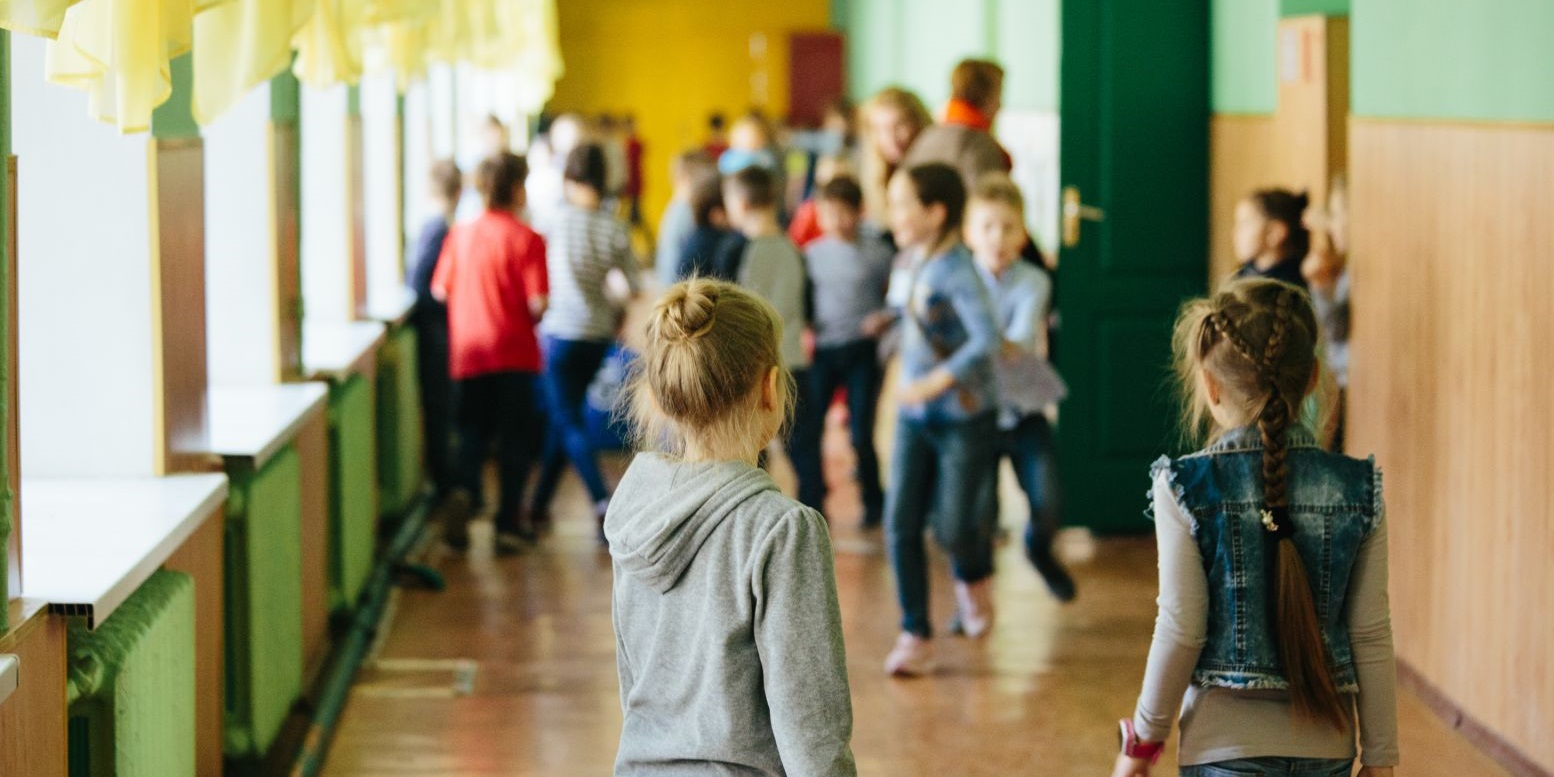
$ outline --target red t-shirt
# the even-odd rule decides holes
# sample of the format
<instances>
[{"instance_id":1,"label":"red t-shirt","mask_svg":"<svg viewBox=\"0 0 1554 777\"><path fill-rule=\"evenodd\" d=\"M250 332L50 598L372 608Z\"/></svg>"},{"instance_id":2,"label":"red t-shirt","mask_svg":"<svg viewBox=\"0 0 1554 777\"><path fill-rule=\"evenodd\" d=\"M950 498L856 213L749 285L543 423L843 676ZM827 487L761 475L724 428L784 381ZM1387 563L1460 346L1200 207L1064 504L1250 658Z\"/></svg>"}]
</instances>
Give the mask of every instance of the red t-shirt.
<instances>
[{"instance_id":1,"label":"red t-shirt","mask_svg":"<svg viewBox=\"0 0 1554 777\"><path fill-rule=\"evenodd\" d=\"M818 209L814 198L800 204L796 210L789 225L788 232L790 238L798 247L802 248L824 236L818 221Z\"/></svg>"},{"instance_id":2,"label":"red t-shirt","mask_svg":"<svg viewBox=\"0 0 1554 777\"><path fill-rule=\"evenodd\" d=\"M540 236L510 213L487 210L476 219L454 226L446 239L432 282L433 292L445 299L448 310L450 376L457 380L501 372L540 372L541 360L529 300L549 295L545 243Z\"/></svg>"}]
</instances>

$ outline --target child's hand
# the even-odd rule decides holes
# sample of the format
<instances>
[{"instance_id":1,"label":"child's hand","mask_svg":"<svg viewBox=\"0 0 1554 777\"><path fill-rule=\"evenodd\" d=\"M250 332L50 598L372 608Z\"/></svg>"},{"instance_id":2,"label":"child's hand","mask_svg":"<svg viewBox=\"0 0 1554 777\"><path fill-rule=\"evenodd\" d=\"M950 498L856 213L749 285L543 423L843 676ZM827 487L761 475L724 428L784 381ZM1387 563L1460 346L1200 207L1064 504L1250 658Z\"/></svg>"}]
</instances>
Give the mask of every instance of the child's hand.
<instances>
[{"instance_id":1,"label":"child's hand","mask_svg":"<svg viewBox=\"0 0 1554 777\"><path fill-rule=\"evenodd\" d=\"M1311 287L1319 291L1329 291L1336 283L1344 268L1343 260L1335 253L1325 239L1317 243L1301 264L1301 272Z\"/></svg>"},{"instance_id":2,"label":"child's hand","mask_svg":"<svg viewBox=\"0 0 1554 777\"><path fill-rule=\"evenodd\" d=\"M891 312L882 310L867 315L861 323L860 330L866 337L877 338L894 322L895 317Z\"/></svg>"},{"instance_id":3,"label":"child's hand","mask_svg":"<svg viewBox=\"0 0 1554 777\"><path fill-rule=\"evenodd\" d=\"M1149 777L1150 763L1148 759L1130 757L1119 753L1115 762L1112 777Z\"/></svg>"},{"instance_id":4,"label":"child's hand","mask_svg":"<svg viewBox=\"0 0 1554 777\"><path fill-rule=\"evenodd\" d=\"M1001 354L1001 358L1007 361L1011 361L1019 357L1023 351L1016 343L1006 340L1002 342Z\"/></svg>"},{"instance_id":5,"label":"child's hand","mask_svg":"<svg viewBox=\"0 0 1554 777\"><path fill-rule=\"evenodd\" d=\"M896 391L896 399L901 405L912 406L924 404L940 397L954 386L955 379L947 370L937 369L920 379L902 384Z\"/></svg>"}]
</instances>

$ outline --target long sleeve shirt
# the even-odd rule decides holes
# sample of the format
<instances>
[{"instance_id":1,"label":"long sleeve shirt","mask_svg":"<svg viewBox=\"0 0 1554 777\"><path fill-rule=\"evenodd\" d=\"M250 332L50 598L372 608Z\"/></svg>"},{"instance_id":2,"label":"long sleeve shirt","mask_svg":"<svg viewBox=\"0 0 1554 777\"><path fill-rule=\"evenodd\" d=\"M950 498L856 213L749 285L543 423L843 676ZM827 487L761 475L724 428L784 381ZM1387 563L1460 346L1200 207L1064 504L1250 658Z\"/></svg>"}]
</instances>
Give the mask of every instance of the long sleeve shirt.
<instances>
[{"instance_id":1,"label":"long sleeve shirt","mask_svg":"<svg viewBox=\"0 0 1554 777\"><path fill-rule=\"evenodd\" d=\"M1331 759L1356 757L1353 723L1359 724L1362 763L1372 766L1393 766L1399 762L1396 717L1396 675L1387 591L1388 555L1385 514L1358 551L1350 583L1347 620L1359 687L1349 732L1297 717L1285 691L1249 691L1191 686L1191 677L1205 643L1210 593L1201 552L1191 530L1191 518L1175 499L1167 472L1161 472L1153 484L1159 559L1159 609L1142 692L1134 717L1135 728L1143 741L1165 741L1180 710L1181 730L1179 761L1183 766L1270 756Z\"/></svg>"}]
</instances>

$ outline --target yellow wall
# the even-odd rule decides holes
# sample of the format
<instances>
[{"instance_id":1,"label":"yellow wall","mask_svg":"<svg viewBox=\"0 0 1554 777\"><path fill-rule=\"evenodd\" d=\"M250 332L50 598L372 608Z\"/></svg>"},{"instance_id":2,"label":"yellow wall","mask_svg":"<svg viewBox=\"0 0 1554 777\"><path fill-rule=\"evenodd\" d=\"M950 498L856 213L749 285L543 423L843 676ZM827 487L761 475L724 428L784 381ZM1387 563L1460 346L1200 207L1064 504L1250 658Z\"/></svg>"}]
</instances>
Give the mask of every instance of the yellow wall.
<instances>
[{"instance_id":1,"label":"yellow wall","mask_svg":"<svg viewBox=\"0 0 1554 777\"><path fill-rule=\"evenodd\" d=\"M829 0L564 0L558 3L560 41L567 70L550 105L551 111L634 113L646 148L644 213L655 227L671 193L668 166L675 153L703 143L708 113L721 110L731 119L756 104L755 76L765 74L768 86L765 111L776 118L787 113L787 37L790 32L823 30L829 27ZM764 33L768 49L763 59L752 57L751 36Z\"/></svg>"}]
</instances>

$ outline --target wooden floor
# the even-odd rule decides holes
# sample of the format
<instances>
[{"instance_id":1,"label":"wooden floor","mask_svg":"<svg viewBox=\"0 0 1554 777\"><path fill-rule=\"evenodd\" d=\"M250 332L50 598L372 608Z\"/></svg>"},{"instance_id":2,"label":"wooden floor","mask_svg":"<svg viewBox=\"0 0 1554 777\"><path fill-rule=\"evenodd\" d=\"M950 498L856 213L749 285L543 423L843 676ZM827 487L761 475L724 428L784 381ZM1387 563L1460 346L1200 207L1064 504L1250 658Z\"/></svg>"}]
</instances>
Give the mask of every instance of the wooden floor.
<instances>
[{"instance_id":1,"label":"wooden floor","mask_svg":"<svg viewBox=\"0 0 1554 777\"><path fill-rule=\"evenodd\" d=\"M353 694L324 774L330 777L378 776L473 777L561 777L610 774L620 723L610 605L611 570L607 555L596 546L588 520L565 521L542 547L522 556L495 559L489 549L488 525L477 527L475 547L466 558L429 545L428 560L448 576L448 591L401 593L376 665L368 668ZM999 625L983 644L940 638L940 675L911 682L885 678L880 665L897 633L893 583L877 536L856 532L856 492L841 487L830 503L855 712L854 748L861 774L937 777L1013 774L1088 777L1107 774L1116 746L1115 720L1131 711L1144 668L1154 613L1155 557L1151 538L1094 541L1078 530L1064 533L1059 552L1072 566L1081 591L1078 601L1064 608L1054 604L1013 543L1000 549L996 591ZM1402 745L1407 777L1496 777L1507 774L1476 752L1410 695L1401 700ZM833 425L827 439L828 470L835 480L851 465L840 430ZM935 619L942 624L952 614L942 560L934 577ZM569 475L562 497L574 515L588 514L580 486ZM1013 527L1023 524L1023 510L1009 507L1004 520ZM1175 774L1169 754L1157 774Z\"/></svg>"}]
</instances>

